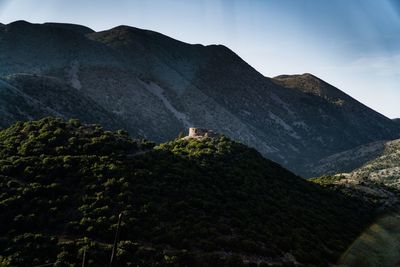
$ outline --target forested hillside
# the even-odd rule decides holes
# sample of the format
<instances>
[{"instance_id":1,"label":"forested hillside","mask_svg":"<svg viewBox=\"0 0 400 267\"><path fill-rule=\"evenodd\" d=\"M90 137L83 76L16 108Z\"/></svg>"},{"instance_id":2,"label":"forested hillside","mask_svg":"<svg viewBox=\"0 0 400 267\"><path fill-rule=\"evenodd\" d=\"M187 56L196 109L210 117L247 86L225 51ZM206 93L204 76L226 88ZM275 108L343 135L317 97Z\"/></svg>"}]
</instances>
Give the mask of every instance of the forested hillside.
<instances>
[{"instance_id":1,"label":"forested hillside","mask_svg":"<svg viewBox=\"0 0 400 267\"><path fill-rule=\"evenodd\" d=\"M56 262L57 266L80 266L85 251L87 266L107 266L117 224L118 214L122 213L122 222L115 266L231 266L281 264L292 267L296 261L311 266L325 266L336 261L362 230L374 217L374 204L365 203L301 179L277 164L264 158L255 150L221 136L216 138L178 139L159 145L143 140L133 140L125 131L107 132L98 125L84 125L76 120L64 121L60 119L47 118L37 121L19 122L0 132L0 247L1 263L5 266L31 266Z\"/></svg>"}]
</instances>

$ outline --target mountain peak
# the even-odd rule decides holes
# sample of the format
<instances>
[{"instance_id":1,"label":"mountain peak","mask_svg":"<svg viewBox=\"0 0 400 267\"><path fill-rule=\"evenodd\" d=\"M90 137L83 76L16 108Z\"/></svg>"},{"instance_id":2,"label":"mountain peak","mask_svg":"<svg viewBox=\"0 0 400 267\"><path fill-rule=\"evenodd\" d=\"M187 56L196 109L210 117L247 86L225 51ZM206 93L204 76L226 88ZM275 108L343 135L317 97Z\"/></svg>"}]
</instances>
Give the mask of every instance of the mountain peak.
<instances>
[{"instance_id":1,"label":"mountain peak","mask_svg":"<svg viewBox=\"0 0 400 267\"><path fill-rule=\"evenodd\" d=\"M47 22L42 24L32 23L29 22L24 20L19 20L10 23L6 25L0 23L0 26L4 26L11 29L18 31L26 29L30 29L32 27L43 28L41 27L50 28L48 27L54 28L71 31L77 33L82 34L84 35L89 33L93 33L95 31L88 27L76 24L62 23Z\"/></svg>"},{"instance_id":2,"label":"mountain peak","mask_svg":"<svg viewBox=\"0 0 400 267\"><path fill-rule=\"evenodd\" d=\"M312 93L320 95L321 93L321 84L325 82L312 74L308 73L303 73L305 74L284 75L280 75L273 78L273 80L282 85L288 88L297 89L299 89L305 92Z\"/></svg>"},{"instance_id":3,"label":"mountain peak","mask_svg":"<svg viewBox=\"0 0 400 267\"><path fill-rule=\"evenodd\" d=\"M19 21L15 21L8 24L5 24L3 25L7 30L22 31L26 30L32 27L34 24L31 23L24 20L17 20Z\"/></svg>"},{"instance_id":4,"label":"mountain peak","mask_svg":"<svg viewBox=\"0 0 400 267\"><path fill-rule=\"evenodd\" d=\"M134 41L137 42L145 42L151 45L156 43L164 45L169 45L173 44L173 46L182 45L190 45L186 43L168 36L158 32L150 30L124 25L119 26L115 27L108 30L96 32L90 35L92 39L96 40L100 40L106 43L118 43L122 42L124 45L129 44ZM128 43L124 42L128 41Z\"/></svg>"},{"instance_id":5,"label":"mountain peak","mask_svg":"<svg viewBox=\"0 0 400 267\"><path fill-rule=\"evenodd\" d=\"M78 33L83 34L83 35L95 32L94 30L88 27L76 24L64 23L57 23L51 22L47 22L42 25L44 25L58 28L63 29L69 30Z\"/></svg>"},{"instance_id":6,"label":"mountain peak","mask_svg":"<svg viewBox=\"0 0 400 267\"><path fill-rule=\"evenodd\" d=\"M129 36L137 35L146 36L154 36L166 38L170 39L174 39L170 37L154 31L148 30L126 25L120 25L115 27L108 30L97 32L97 34L107 34L113 36L117 34L120 36L118 37L124 37L124 35Z\"/></svg>"},{"instance_id":7,"label":"mountain peak","mask_svg":"<svg viewBox=\"0 0 400 267\"><path fill-rule=\"evenodd\" d=\"M309 73L303 73L305 74L286 75L282 75L274 77L273 80L276 83L287 88L298 90L304 93L309 94L315 95L323 98L331 102L341 105L347 102L354 102L355 100L345 93L337 88L314 75Z\"/></svg>"},{"instance_id":8,"label":"mountain peak","mask_svg":"<svg viewBox=\"0 0 400 267\"><path fill-rule=\"evenodd\" d=\"M14 26L27 25L31 25L33 24L29 22L24 20L19 20L12 22L6 25L9 26Z\"/></svg>"},{"instance_id":9,"label":"mountain peak","mask_svg":"<svg viewBox=\"0 0 400 267\"><path fill-rule=\"evenodd\" d=\"M108 32L117 32L115 31L124 32L133 32L145 32L148 30L141 29L136 27L125 25L121 25L114 27L108 30L105 30ZM100 31L100 32L104 32L104 31Z\"/></svg>"},{"instance_id":10,"label":"mountain peak","mask_svg":"<svg viewBox=\"0 0 400 267\"><path fill-rule=\"evenodd\" d=\"M305 79L309 78L313 78L314 79L321 80L318 77L310 73L304 73L302 74L284 74L273 77L273 79L277 79L280 80L290 78L300 77Z\"/></svg>"}]
</instances>

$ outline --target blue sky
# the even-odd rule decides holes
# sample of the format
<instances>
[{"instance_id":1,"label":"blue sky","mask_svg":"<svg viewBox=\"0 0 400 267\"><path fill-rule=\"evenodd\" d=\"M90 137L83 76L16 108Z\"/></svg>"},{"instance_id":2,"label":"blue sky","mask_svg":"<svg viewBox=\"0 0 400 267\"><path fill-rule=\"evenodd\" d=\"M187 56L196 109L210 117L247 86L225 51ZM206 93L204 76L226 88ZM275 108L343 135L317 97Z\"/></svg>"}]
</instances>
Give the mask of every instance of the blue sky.
<instances>
[{"instance_id":1,"label":"blue sky","mask_svg":"<svg viewBox=\"0 0 400 267\"><path fill-rule=\"evenodd\" d=\"M308 0L145 0L0 0L0 22L7 23L21 19L38 23L50 21L82 24L97 30L105 30L121 24L158 31L180 40L191 43L214 44L223 44L229 47L261 73L269 77L281 74L312 73L343 90L363 103L391 118L400 117L400 0L334 0L330 1Z\"/></svg>"}]
</instances>

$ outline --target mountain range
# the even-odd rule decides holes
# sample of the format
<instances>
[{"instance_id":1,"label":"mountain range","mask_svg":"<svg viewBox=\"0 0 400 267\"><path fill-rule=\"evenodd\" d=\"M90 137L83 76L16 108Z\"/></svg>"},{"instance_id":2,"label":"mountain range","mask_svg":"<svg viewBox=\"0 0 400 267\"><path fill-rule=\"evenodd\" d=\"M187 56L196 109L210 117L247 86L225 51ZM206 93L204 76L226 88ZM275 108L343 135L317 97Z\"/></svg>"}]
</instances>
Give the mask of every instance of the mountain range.
<instances>
[{"instance_id":1,"label":"mountain range","mask_svg":"<svg viewBox=\"0 0 400 267\"><path fill-rule=\"evenodd\" d=\"M323 174L314 167L321 159L360 146L383 140L392 140L400 137L400 126L398 121L392 120L374 111L328 83L310 74L296 75L283 75L272 78L265 77L228 48L222 45L187 44L156 32L125 26L120 26L106 31L96 32L84 26L58 23L32 24L23 20L0 26L0 127L6 127L17 121L52 116L64 118L76 118L88 123L101 123L108 130L127 129L131 135L161 142L174 138L181 132L186 132L188 127L196 126L215 130L255 148L265 156L277 162L298 174L308 177ZM344 171L340 165L338 171Z\"/></svg>"}]
</instances>

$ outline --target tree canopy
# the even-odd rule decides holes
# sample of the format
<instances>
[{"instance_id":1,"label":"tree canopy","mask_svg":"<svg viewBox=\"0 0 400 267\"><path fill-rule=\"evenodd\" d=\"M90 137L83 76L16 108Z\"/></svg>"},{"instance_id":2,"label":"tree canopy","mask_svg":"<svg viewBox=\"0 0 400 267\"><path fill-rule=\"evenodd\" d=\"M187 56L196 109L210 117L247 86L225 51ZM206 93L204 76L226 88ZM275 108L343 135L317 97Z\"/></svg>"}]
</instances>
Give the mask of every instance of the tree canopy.
<instances>
[{"instance_id":1,"label":"tree canopy","mask_svg":"<svg viewBox=\"0 0 400 267\"><path fill-rule=\"evenodd\" d=\"M125 131L107 132L98 125L84 125L76 120L65 121L54 118L46 118L38 121L20 122L0 132L0 266L31 266L54 262L58 266L80 266L85 251L88 266L106 266L109 260L119 212L123 217L116 258L116 266L250 266L267 266L274 263L290 266L297 262L312 266L325 266L334 262L373 217L374 207L302 179L273 162L264 158L255 150L222 136L214 138L178 139L158 145L148 141L131 139Z\"/></svg>"}]
</instances>

